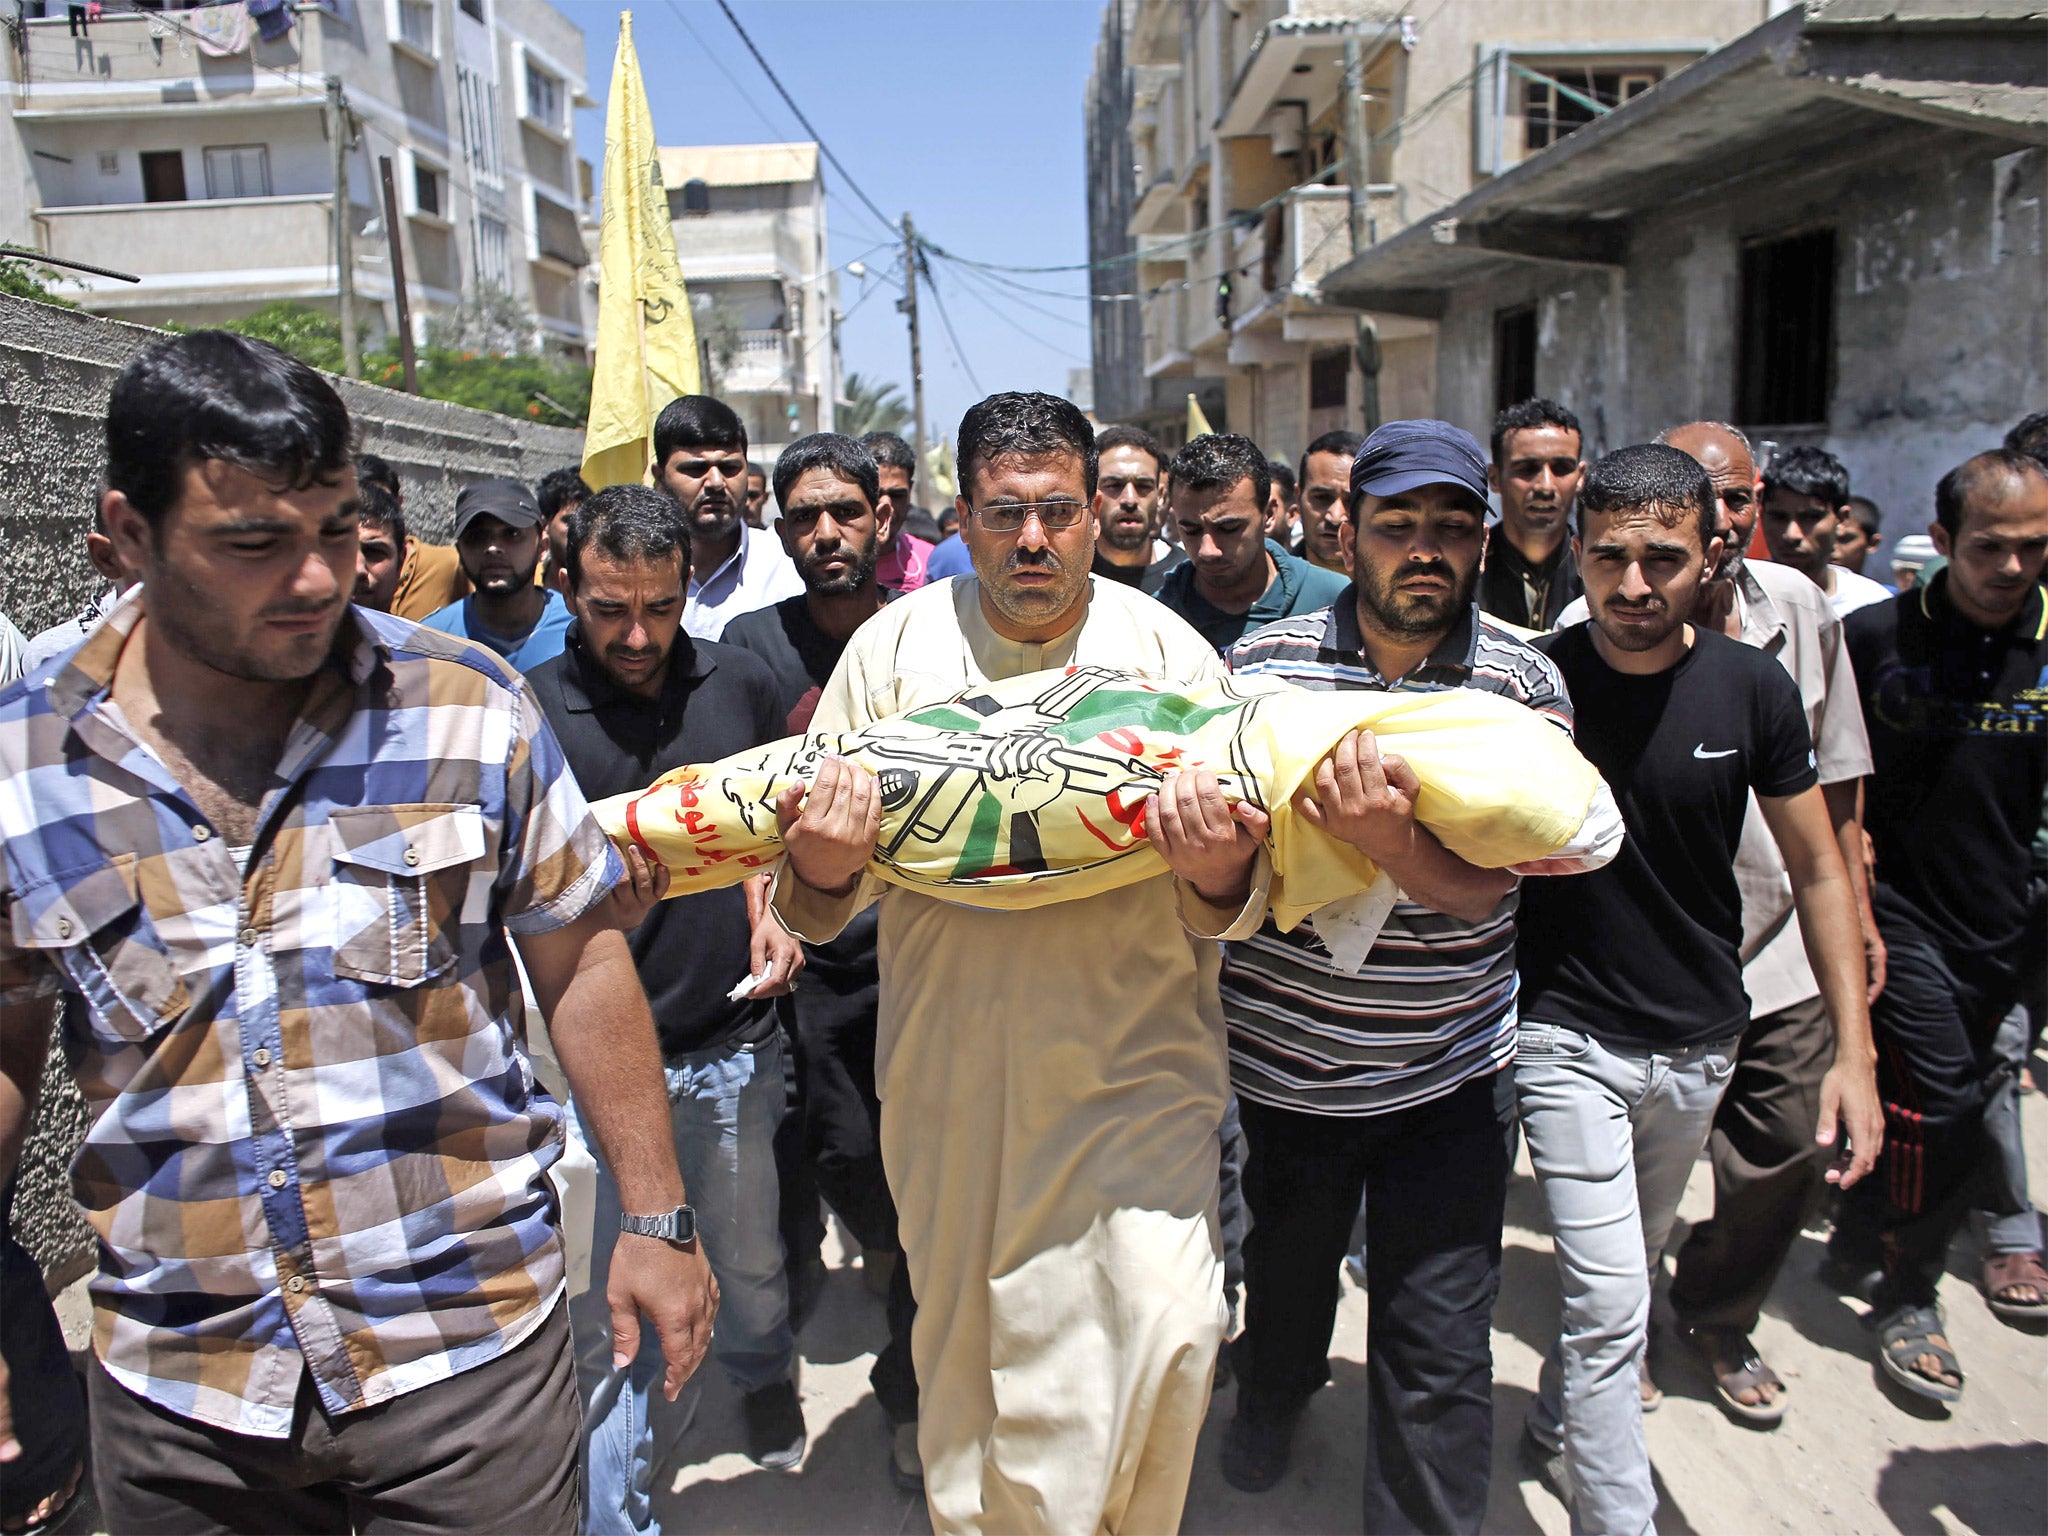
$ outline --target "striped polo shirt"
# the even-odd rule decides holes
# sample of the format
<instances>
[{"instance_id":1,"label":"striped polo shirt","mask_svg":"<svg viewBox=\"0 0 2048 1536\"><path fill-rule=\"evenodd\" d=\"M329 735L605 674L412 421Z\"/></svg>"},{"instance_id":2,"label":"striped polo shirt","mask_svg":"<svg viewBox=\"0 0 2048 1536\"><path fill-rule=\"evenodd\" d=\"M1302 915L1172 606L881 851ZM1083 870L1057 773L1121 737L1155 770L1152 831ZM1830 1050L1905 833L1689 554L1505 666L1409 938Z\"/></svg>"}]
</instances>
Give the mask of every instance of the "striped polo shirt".
<instances>
[{"instance_id":1,"label":"striped polo shirt","mask_svg":"<svg viewBox=\"0 0 2048 1536\"><path fill-rule=\"evenodd\" d=\"M1475 923L1399 900L1357 975L1339 970L1309 921L1282 935L1269 918L1256 937L1228 945L1221 980L1234 1087L1241 1096L1263 1104L1322 1115L1361 1116L1395 1111L1435 1099L1511 1061L1517 1022L1514 918L1520 893L1512 889L1490 915ZM1332 607L1272 623L1240 641L1225 657L1232 673L1269 674L1311 690L1433 691L1469 687L1501 694L1536 710L1570 733L1571 707L1563 679L1550 660L1472 607L1421 665L1391 685L1371 664L1359 630L1356 586L1348 586Z\"/></svg>"}]
</instances>

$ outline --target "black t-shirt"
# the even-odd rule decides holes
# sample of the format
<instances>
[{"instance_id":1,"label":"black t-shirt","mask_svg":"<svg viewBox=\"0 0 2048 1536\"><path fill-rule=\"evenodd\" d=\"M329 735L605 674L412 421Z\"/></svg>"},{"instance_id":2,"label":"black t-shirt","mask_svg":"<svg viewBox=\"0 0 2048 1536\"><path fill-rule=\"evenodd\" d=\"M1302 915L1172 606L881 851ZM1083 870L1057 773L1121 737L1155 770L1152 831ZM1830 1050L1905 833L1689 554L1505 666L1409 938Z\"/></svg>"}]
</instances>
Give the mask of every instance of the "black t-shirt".
<instances>
[{"instance_id":1,"label":"black t-shirt","mask_svg":"<svg viewBox=\"0 0 2048 1536\"><path fill-rule=\"evenodd\" d=\"M1700 630L1685 657L1669 671L1646 676L1617 672L1602 662L1586 622L1533 642L1558 665L1573 701L1576 744L1609 784L1627 825L1623 847L1609 866L1586 874L1530 879L1522 887L1518 926L1522 1019L1563 1025L1628 1046L1676 1049L1729 1038L1745 1028L1750 1013L1740 965L1741 905L1733 865L1750 789L1767 798L1795 795L1818 783L1814 754L1797 686L1776 659L1721 634Z\"/></svg>"},{"instance_id":2,"label":"black t-shirt","mask_svg":"<svg viewBox=\"0 0 2048 1536\"><path fill-rule=\"evenodd\" d=\"M651 700L614 688L583 642L579 623L570 628L563 653L526 675L588 800L643 789L664 772L689 763L708 763L785 736L775 679L758 658L727 646L678 635L661 696ZM727 992L751 973L750 932L743 885L718 890L665 900L627 938L654 1017L663 1057L673 1063L684 1054L714 1047L760 1043L775 1032L774 1000L729 1001Z\"/></svg>"},{"instance_id":3,"label":"black t-shirt","mask_svg":"<svg viewBox=\"0 0 2048 1536\"><path fill-rule=\"evenodd\" d=\"M2030 911L2031 853L2042 822L2044 779L2048 779L2048 600L2038 586L2014 622L1992 633L1958 615L1948 601L1946 571L1925 587L1856 611L1845 622L1846 641L1861 694L1875 769L1866 791L1865 825L1876 849L1877 911L1882 925L1903 919L1933 938L1967 983L2009 997L2026 964L2039 959L2045 941L2036 911Z\"/></svg>"},{"instance_id":4,"label":"black t-shirt","mask_svg":"<svg viewBox=\"0 0 2048 1536\"><path fill-rule=\"evenodd\" d=\"M733 620L723 632L721 643L751 652L765 663L775 676L785 735L807 734L823 689L848 643L826 634L812 619L806 595L800 594ZM836 938L822 945L806 944L809 965L795 992L794 1001L800 1013L821 988L838 997L866 991L877 983L878 906L861 911Z\"/></svg>"},{"instance_id":5,"label":"black t-shirt","mask_svg":"<svg viewBox=\"0 0 2048 1536\"><path fill-rule=\"evenodd\" d=\"M1091 569L1094 575L1136 588L1147 595L1157 595L1169 575L1186 561L1185 551L1175 548L1157 560L1143 566L1123 566L1106 559L1098 549L1093 559Z\"/></svg>"}]
</instances>

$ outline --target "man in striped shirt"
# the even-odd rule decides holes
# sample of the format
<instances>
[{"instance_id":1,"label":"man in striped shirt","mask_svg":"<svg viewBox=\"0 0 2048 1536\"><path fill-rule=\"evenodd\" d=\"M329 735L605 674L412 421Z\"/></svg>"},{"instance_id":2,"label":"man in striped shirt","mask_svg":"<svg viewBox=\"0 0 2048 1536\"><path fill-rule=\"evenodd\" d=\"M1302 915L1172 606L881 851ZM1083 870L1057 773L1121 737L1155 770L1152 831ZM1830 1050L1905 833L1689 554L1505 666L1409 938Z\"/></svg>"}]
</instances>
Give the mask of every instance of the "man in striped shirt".
<instances>
[{"instance_id":1,"label":"man in striped shirt","mask_svg":"<svg viewBox=\"0 0 2048 1536\"><path fill-rule=\"evenodd\" d=\"M1497 1290L1513 1108L1516 872L1471 867L1415 823L1413 771L1358 732L1321 766L1304 813L1368 853L1402 892L1360 964L1345 964L1345 929L1359 903L1340 903L1284 934L1269 920L1255 938L1230 945L1221 981L1234 1083L1248 1140L1247 1328L1235 1352L1240 1404L1221 1453L1226 1480L1250 1492L1270 1487L1285 1471L1294 1423L1324 1382L1342 1261L1362 1194L1366 1195L1370 1310L1365 1529L1478 1530L1485 1511L1492 1442L1490 1315ZM1570 731L1570 704L1556 667L1479 612L1474 601L1486 505L1486 457L1471 434L1436 420L1383 425L1354 460L1343 542L1355 579L1331 607L1266 625L1227 653L1232 672L1267 673L1316 690L1485 689L1534 708ZM1592 867L1606 855L1572 849L1564 868Z\"/></svg>"}]
</instances>

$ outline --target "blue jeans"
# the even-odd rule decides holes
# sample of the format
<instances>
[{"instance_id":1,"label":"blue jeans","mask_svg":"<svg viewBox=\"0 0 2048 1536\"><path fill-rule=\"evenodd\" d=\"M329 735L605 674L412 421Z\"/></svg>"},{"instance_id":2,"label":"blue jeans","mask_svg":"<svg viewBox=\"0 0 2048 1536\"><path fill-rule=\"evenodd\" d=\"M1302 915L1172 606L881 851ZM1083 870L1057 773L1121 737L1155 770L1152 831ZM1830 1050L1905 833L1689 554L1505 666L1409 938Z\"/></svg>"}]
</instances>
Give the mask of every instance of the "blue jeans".
<instances>
[{"instance_id":1,"label":"blue jeans","mask_svg":"<svg viewBox=\"0 0 2048 1536\"><path fill-rule=\"evenodd\" d=\"M1551 1352L1528 1424L1539 1444L1566 1455L1573 1492L1571 1531L1606 1536L1653 1536L1656 1502L1642 1422L1639 1384L1647 1340L1652 1275L1659 1265L1689 1174L1707 1140L1720 1099L1732 1075L1739 1038L1665 1052L1599 1041L1577 1030L1524 1019L1519 1030L1515 1068L1519 1112L1541 1196L1551 1223L1564 1298L1560 1340Z\"/></svg>"},{"instance_id":2,"label":"blue jeans","mask_svg":"<svg viewBox=\"0 0 2048 1536\"><path fill-rule=\"evenodd\" d=\"M788 1312L774 1139L785 1105L780 1035L752 1047L721 1047L693 1054L665 1068L675 1140L689 1201L696 1211L700 1241L721 1293L711 1352L742 1394L790 1379L796 1352ZM649 1415L652 1393L663 1372L659 1341L643 1318L640 1351L625 1370L614 1370L606 1289L620 1211L617 1184L599 1154L590 1289L570 1302L584 1424L585 1532L597 1536L651 1529L650 1485L657 1460ZM573 1104L569 1116L570 1134L583 1135Z\"/></svg>"}]
</instances>

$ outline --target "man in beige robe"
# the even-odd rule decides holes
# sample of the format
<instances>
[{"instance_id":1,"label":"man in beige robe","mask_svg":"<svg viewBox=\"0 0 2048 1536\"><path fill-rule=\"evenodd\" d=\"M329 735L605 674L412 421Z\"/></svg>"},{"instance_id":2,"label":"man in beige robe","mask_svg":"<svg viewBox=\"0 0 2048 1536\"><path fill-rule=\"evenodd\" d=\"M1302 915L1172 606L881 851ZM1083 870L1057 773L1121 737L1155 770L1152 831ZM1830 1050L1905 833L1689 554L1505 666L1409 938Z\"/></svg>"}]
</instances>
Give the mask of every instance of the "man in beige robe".
<instances>
[{"instance_id":1,"label":"man in beige robe","mask_svg":"<svg viewBox=\"0 0 2048 1536\"><path fill-rule=\"evenodd\" d=\"M1098 896L1021 911L977 910L863 876L880 821L873 776L834 759L806 797L791 789L779 808L789 855L774 893L777 912L805 940L827 941L865 904L880 900L880 1009L877 1062L882 1149L919 1311L912 1342L921 1395L919 1441L933 1526L938 1532L1173 1532L1178 1526L1223 1324L1217 1202L1219 1121L1228 1090L1215 939L1256 932L1270 876L1260 811L1226 807L1210 773L1178 774L1147 804L1147 831L1175 873ZM885 608L855 634L823 693L811 728L842 731L949 698L978 683L1054 667L1104 665L1179 685L1219 674L1216 655L1192 629L1148 597L1089 576L1095 450L1086 419L1067 402L1045 395L998 395L973 408L960 425L961 525L977 574L930 585ZM1011 827L1010 860L1029 858L1029 830Z\"/></svg>"}]
</instances>

